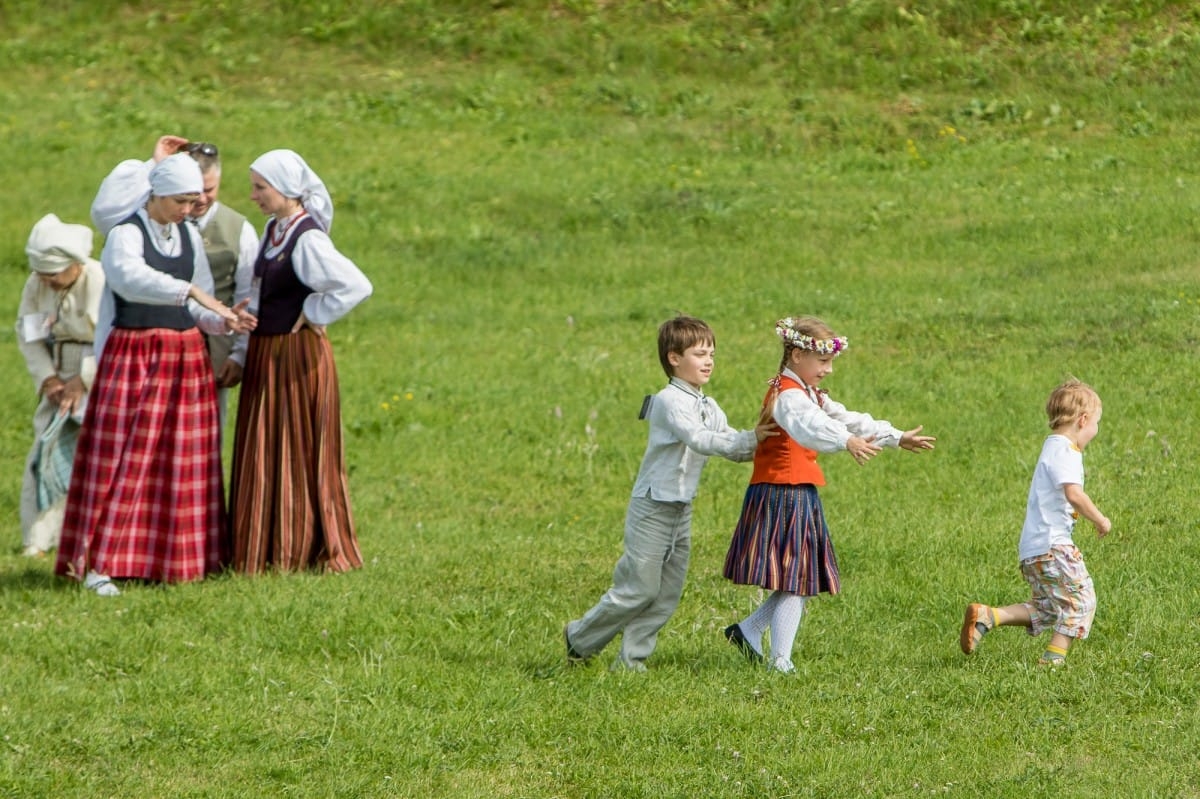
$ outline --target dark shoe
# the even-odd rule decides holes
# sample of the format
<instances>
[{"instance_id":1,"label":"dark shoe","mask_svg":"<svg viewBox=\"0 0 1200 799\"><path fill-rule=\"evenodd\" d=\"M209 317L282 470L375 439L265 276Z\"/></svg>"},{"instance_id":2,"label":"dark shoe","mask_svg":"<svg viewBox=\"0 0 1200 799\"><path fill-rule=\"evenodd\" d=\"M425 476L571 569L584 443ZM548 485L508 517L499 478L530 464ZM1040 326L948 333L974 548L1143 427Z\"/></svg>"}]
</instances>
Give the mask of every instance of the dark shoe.
<instances>
[{"instance_id":1,"label":"dark shoe","mask_svg":"<svg viewBox=\"0 0 1200 799\"><path fill-rule=\"evenodd\" d=\"M754 663L761 663L764 659L761 653L757 652L745 637L741 629L739 624L735 623L725 628L724 634L729 643L737 647L748 660Z\"/></svg>"},{"instance_id":2,"label":"dark shoe","mask_svg":"<svg viewBox=\"0 0 1200 799\"><path fill-rule=\"evenodd\" d=\"M570 642L566 626L563 627L563 639L566 650L566 659L568 663L572 665L584 663L587 659L576 651Z\"/></svg>"},{"instance_id":3,"label":"dark shoe","mask_svg":"<svg viewBox=\"0 0 1200 799\"><path fill-rule=\"evenodd\" d=\"M993 618L991 610L987 605L974 603L967 606L965 611L963 624L960 633L960 647L964 654L972 654L981 639L993 626Z\"/></svg>"}]
</instances>

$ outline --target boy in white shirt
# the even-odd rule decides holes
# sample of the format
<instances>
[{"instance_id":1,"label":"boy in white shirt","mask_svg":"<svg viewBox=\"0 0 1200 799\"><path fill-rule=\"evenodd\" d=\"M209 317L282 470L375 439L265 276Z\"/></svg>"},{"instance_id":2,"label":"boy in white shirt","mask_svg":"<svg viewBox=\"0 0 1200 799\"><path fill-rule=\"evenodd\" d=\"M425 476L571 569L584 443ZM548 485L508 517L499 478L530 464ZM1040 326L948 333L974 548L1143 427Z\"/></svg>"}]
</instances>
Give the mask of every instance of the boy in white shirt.
<instances>
[{"instance_id":1,"label":"boy in white shirt","mask_svg":"<svg viewBox=\"0 0 1200 799\"><path fill-rule=\"evenodd\" d=\"M681 315L660 325L658 336L659 358L670 383L644 404L641 418L649 418L648 442L626 514L623 554L615 567L612 586L582 618L567 623L563 633L568 663L581 663L601 651L618 633L622 634L621 651L612 668L645 672L645 659L654 651L658 632L676 610L682 594L690 553L690 528L692 503L707 456L718 455L736 461L750 461L759 440L775 434L771 424L742 432L731 428L718 404L701 390L711 377L715 347L714 331L702 320Z\"/></svg>"},{"instance_id":2,"label":"boy in white shirt","mask_svg":"<svg viewBox=\"0 0 1200 799\"><path fill-rule=\"evenodd\" d=\"M1039 665L1062 666L1073 638L1087 638L1094 617L1096 600L1093 582L1071 535L1077 517L1089 519L1102 539L1113 525L1084 491L1083 451L1097 433L1102 413L1101 399L1091 387L1072 378L1052 391L1046 407L1052 434L1046 439L1033 476L1019 547L1021 570L1033 593L1028 602L997 608L975 603L967 606L960 634L960 647L965 654L971 654L985 634L996 626L1024 626L1034 637L1050 627L1054 635L1040 659Z\"/></svg>"}]
</instances>

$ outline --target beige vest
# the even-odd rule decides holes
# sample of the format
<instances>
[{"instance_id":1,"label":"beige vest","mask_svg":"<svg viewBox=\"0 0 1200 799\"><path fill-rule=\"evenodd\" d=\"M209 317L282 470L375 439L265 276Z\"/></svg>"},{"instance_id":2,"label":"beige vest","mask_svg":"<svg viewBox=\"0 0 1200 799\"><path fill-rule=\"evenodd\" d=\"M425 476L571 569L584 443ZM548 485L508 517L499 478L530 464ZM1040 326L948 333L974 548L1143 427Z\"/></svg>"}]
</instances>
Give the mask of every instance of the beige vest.
<instances>
[{"instance_id":1,"label":"beige vest","mask_svg":"<svg viewBox=\"0 0 1200 799\"><path fill-rule=\"evenodd\" d=\"M246 221L245 217L223 204L219 204L202 233L204 248L209 261L214 283L214 296L229 307L234 304L235 275L238 261L241 232ZM219 370L228 357L234 342L234 336L211 336L206 336L214 370Z\"/></svg>"}]
</instances>

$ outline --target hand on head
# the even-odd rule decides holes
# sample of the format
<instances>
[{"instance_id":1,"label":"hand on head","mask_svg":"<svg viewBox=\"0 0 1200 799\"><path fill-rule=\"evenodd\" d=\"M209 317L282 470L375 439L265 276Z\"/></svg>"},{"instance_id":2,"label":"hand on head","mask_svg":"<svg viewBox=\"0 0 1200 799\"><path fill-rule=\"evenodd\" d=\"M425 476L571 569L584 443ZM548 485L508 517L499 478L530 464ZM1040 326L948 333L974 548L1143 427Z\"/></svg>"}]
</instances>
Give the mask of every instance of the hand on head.
<instances>
[{"instance_id":1,"label":"hand on head","mask_svg":"<svg viewBox=\"0 0 1200 799\"><path fill-rule=\"evenodd\" d=\"M159 138L156 144L153 154L153 160L157 163L170 156L182 151L187 145L189 140L184 137L172 135L164 135Z\"/></svg>"}]
</instances>

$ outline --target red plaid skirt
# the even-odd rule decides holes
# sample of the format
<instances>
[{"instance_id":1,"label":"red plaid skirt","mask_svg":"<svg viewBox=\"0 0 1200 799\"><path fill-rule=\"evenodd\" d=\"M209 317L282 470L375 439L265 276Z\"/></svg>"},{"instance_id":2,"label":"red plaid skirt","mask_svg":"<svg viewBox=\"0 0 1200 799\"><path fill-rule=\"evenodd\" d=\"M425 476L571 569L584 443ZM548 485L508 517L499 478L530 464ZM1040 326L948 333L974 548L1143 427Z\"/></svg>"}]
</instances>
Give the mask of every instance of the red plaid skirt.
<instances>
[{"instance_id":1,"label":"red plaid skirt","mask_svg":"<svg viewBox=\"0 0 1200 799\"><path fill-rule=\"evenodd\" d=\"M221 568L228 555L227 525L224 510L214 377L201 332L194 329L183 331L160 329L115 329L106 342L76 450L56 568L58 574L80 579L90 570L113 577L175 582L199 579Z\"/></svg>"},{"instance_id":2,"label":"red plaid skirt","mask_svg":"<svg viewBox=\"0 0 1200 799\"><path fill-rule=\"evenodd\" d=\"M269 569L288 571L311 569L340 573L363 565L351 512L343 447L338 380L330 341L306 328L294 334L251 336L240 391L230 492L235 569L251 575Z\"/></svg>"}]
</instances>

